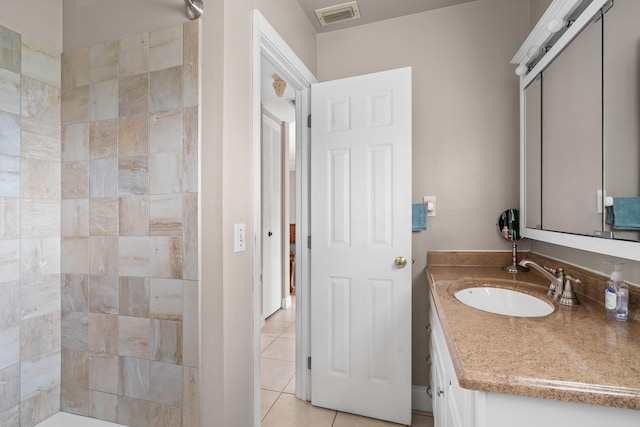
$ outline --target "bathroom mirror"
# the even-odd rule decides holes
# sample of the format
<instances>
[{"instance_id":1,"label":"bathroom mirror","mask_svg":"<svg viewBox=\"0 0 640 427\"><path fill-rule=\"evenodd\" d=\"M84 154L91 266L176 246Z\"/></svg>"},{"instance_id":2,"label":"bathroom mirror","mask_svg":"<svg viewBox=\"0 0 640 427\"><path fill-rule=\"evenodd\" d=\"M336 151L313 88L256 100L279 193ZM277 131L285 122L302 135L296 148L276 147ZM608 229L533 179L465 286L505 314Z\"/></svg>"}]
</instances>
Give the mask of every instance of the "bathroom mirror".
<instances>
[{"instance_id":1,"label":"bathroom mirror","mask_svg":"<svg viewBox=\"0 0 640 427\"><path fill-rule=\"evenodd\" d=\"M518 266L517 249L517 241L518 241L524 238L520 235L520 226L519 211L516 209L507 209L498 216L497 229L501 236L506 240L512 243L512 263L503 267L503 270L515 273L522 271L527 271L528 269L519 265Z\"/></svg>"},{"instance_id":2,"label":"bathroom mirror","mask_svg":"<svg viewBox=\"0 0 640 427\"><path fill-rule=\"evenodd\" d=\"M640 77L640 26L636 24L640 11L640 3L636 0L580 0L580 14L569 19L552 15L564 4L576 4L575 0L554 0L514 59L521 72L523 63L530 64L520 73L521 99L521 207L524 237L619 257L640 260L640 214L636 230L622 229L607 222L613 201L621 198L636 199L640 208ZM549 39L552 20L572 23L552 46L530 44L531 35ZM527 52L543 52L534 61L527 57Z\"/></svg>"}]
</instances>

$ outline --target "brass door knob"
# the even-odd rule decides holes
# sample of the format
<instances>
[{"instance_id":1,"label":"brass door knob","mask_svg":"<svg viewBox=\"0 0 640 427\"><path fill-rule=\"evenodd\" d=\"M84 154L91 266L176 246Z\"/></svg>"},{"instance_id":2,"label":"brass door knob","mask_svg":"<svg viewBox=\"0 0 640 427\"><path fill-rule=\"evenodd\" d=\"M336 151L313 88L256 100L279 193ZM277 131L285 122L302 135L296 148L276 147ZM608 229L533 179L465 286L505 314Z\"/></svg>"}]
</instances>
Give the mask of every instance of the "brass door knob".
<instances>
[{"instance_id":1,"label":"brass door knob","mask_svg":"<svg viewBox=\"0 0 640 427\"><path fill-rule=\"evenodd\" d=\"M398 269L405 268L407 264L407 259L401 256L399 256L395 258L394 263L394 264Z\"/></svg>"}]
</instances>

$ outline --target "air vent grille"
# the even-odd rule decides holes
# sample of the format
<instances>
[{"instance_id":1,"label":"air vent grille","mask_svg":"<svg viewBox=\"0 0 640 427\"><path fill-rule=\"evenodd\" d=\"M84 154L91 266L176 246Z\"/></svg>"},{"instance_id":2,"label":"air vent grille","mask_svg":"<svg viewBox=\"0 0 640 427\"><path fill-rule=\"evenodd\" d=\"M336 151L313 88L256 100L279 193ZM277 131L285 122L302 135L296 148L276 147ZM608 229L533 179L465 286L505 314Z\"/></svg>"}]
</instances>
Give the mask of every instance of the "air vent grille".
<instances>
[{"instance_id":1,"label":"air vent grille","mask_svg":"<svg viewBox=\"0 0 640 427\"><path fill-rule=\"evenodd\" d=\"M323 26L356 19L360 19L360 12L356 1L352 1L350 2L344 3L320 9L314 10L317 16L321 25Z\"/></svg>"}]
</instances>

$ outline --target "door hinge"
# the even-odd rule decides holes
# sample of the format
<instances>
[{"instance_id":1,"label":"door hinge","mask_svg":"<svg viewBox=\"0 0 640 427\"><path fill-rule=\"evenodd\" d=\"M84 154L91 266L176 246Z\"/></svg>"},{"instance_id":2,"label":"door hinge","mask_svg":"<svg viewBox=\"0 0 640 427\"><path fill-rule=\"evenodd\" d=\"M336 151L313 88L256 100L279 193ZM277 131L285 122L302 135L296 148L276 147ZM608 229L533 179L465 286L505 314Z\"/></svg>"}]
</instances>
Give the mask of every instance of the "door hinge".
<instances>
[{"instance_id":1,"label":"door hinge","mask_svg":"<svg viewBox=\"0 0 640 427\"><path fill-rule=\"evenodd\" d=\"M311 249L311 236L308 236L308 249Z\"/></svg>"},{"instance_id":2,"label":"door hinge","mask_svg":"<svg viewBox=\"0 0 640 427\"><path fill-rule=\"evenodd\" d=\"M307 120L307 124L308 128L311 128L311 116L309 113Z\"/></svg>"},{"instance_id":3,"label":"door hinge","mask_svg":"<svg viewBox=\"0 0 640 427\"><path fill-rule=\"evenodd\" d=\"M310 355L307 359L307 369L310 370L311 370L311 359Z\"/></svg>"}]
</instances>

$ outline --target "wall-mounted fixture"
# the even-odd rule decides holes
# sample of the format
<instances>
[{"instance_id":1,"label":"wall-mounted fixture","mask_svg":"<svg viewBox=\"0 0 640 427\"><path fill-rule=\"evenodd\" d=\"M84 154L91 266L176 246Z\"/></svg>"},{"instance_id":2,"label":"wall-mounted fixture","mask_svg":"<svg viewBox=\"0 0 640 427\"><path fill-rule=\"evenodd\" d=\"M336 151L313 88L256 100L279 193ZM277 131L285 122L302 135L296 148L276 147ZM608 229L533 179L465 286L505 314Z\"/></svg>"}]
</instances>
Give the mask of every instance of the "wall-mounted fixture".
<instances>
[{"instance_id":1,"label":"wall-mounted fixture","mask_svg":"<svg viewBox=\"0 0 640 427\"><path fill-rule=\"evenodd\" d=\"M187 17L191 20L197 19L202 15L204 8L202 0L185 0L185 9Z\"/></svg>"},{"instance_id":2,"label":"wall-mounted fixture","mask_svg":"<svg viewBox=\"0 0 640 427\"><path fill-rule=\"evenodd\" d=\"M287 84L278 74L274 74L273 77L274 81L273 82L273 87L277 96L281 98L284 94Z\"/></svg>"}]
</instances>

